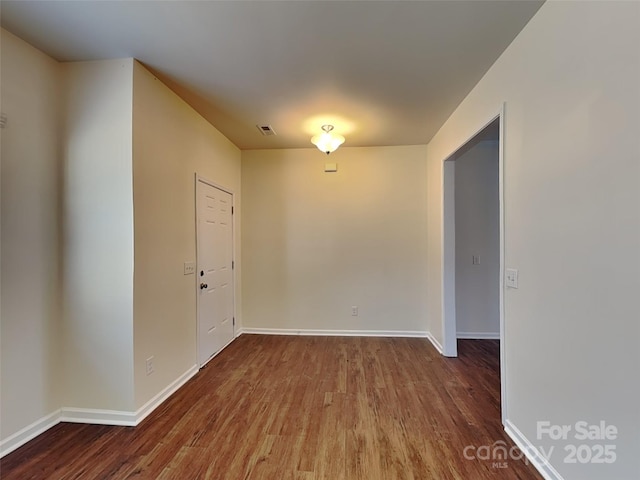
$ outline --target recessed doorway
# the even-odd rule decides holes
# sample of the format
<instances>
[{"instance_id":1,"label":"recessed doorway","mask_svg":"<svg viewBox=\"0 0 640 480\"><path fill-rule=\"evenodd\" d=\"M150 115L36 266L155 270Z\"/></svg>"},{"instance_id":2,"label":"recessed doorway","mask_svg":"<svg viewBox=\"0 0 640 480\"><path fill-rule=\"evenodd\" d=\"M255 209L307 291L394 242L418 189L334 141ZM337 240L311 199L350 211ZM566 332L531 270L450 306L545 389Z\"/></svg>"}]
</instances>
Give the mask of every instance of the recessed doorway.
<instances>
[{"instance_id":1,"label":"recessed doorway","mask_svg":"<svg viewBox=\"0 0 640 480\"><path fill-rule=\"evenodd\" d=\"M506 419L505 359L503 297L504 257L503 147L503 110L445 160L443 170L443 289L444 296L443 353L447 356L455 358L458 354L458 339L487 339L500 340L501 403L502 419Z\"/></svg>"}]
</instances>

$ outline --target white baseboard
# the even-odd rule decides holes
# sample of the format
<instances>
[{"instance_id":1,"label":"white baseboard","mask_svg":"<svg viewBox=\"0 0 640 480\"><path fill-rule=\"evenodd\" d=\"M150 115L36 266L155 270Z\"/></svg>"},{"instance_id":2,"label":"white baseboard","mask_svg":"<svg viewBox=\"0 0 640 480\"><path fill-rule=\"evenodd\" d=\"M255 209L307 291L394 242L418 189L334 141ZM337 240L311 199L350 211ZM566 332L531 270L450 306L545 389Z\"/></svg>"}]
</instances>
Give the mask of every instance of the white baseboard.
<instances>
[{"instance_id":1,"label":"white baseboard","mask_svg":"<svg viewBox=\"0 0 640 480\"><path fill-rule=\"evenodd\" d=\"M441 355L444 355L444 351L442 346L434 336L429 332L427 332L427 338L436 349Z\"/></svg>"},{"instance_id":2,"label":"white baseboard","mask_svg":"<svg viewBox=\"0 0 640 480\"><path fill-rule=\"evenodd\" d=\"M106 425L129 426L136 426L136 416L135 412L110 410L104 409L91 409L72 407L64 407L61 409L60 422L79 423Z\"/></svg>"},{"instance_id":3,"label":"white baseboard","mask_svg":"<svg viewBox=\"0 0 640 480\"><path fill-rule=\"evenodd\" d=\"M485 339L500 340L500 333L498 332L494 333L490 332L457 332L457 339Z\"/></svg>"},{"instance_id":4,"label":"white baseboard","mask_svg":"<svg viewBox=\"0 0 640 480\"><path fill-rule=\"evenodd\" d=\"M191 379L199 370L197 365L193 365L184 373L151 399L135 412L135 426L142 422L145 418L181 387Z\"/></svg>"},{"instance_id":5,"label":"white baseboard","mask_svg":"<svg viewBox=\"0 0 640 480\"><path fill-rule=\"evenodd\" d=\"M376 330L332 330L310 329L285 329L263 328L243 328L241 334L277 335L322 336L351 336L374 337L397 337L428 338L429 334L427 331L398 331Z\"/></svg>"},{"instance_id":6,"label":"white baseboard","mask_svg":"<svg viewBox=\"0 0 640 480\"><path fill-rule=\"evenodd\" d=\"M91 409L62 407L60 421L65 422L124 426L136 426L197 373L198 369L197 365L193 365L188 370L157 394L140 408L136 412L95 409Z\"/></svg>"},{"instance_id":7,"label":"white baseboard","mask_svg":"<svg viewBox=\"0 0 640 480\"><path fill-rule=\"evenodd\" d=\"M56 425L60 422L60 409L45 416L8 437L0 442L0 458L1 458L10 453L42 433Z\"/></svg>"},{"instance_id":8,"label":"white baseboard","mask_svg":"<svg viewBox=\"0 0 640 480\"><path fill-rule=\"evenodd\" d=\"M8 437L0 442L0 459L57 424L63 422L123 426L136 426L198 372L198 366L194 365L135 412L98 409L91 409L71 407L64 407L46 416Z\"/></svg>"},{"instance_id":9,"label":"white baseboard","mask_svg":"<svg viewBox=\"0 0 640 480\"><path fill-rule=\"evenodd\" d=\"M531 463L538 471L542 475L545 480L563 480L563 478L553 467L544 456L526 437L515 425L508 420L505 420L504 425L504 430L525 455Z\"/></svg>"}]
</instances>

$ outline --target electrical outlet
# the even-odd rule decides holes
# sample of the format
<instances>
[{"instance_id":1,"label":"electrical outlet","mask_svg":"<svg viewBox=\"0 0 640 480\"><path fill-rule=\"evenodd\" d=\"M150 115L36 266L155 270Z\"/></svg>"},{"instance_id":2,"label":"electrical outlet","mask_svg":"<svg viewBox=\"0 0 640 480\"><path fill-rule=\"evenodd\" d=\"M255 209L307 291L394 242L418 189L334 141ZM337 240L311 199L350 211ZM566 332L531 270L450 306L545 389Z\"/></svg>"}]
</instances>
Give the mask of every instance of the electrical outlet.
<instances>
[{"instance_id":1,"label":"electrical outlet","mask_svg":"<svg viewBox=\"0 0 640 480\"><path fill-rule=\"evenodd\" d=\"M154 371L154 357L152 356L146 359L146 374L147 376L152 374Z\"/></svg>"},{"instance_id":2,"label":"electrical outlet","mask_svg":"<svg viewBox=\"0 0 640 480\"><path fill-rule=\"evenodd\" d=\"M480 255L472 255L472 264L475 265L480 265Z\"/></svg>"},{"instance_id":3,"label":"electrical outlet","mask_svg":"<svg viewBox=\"0 0 640 480\"><path fill-rule=\"evenodd\" d=\"M516 289L518 288L518 270L516 269L506 269L505 272L506 287Z\"/></svg>"},{"instance_id":4,"label":"electrical outlet","mask_svg":"<svg viewBox=\"0 0 640 480\"><path fill-rule=\"evenodd\" d=\"M183 271L184 275L188 275L196 273L195 272L195 263L193 262L184 262L184 269Z\"/></svg>"},{"instance_id":5,"label":"electrical outlet","mask_svg":"<svg viewBox=\"0 0 640 480\"><path fill-rule=\"evenodd\" d=\"M352 306L351 309L351 315L354 316L358 316L359 312L358 310L358 306Z\"/></svg>"}]
</instances>

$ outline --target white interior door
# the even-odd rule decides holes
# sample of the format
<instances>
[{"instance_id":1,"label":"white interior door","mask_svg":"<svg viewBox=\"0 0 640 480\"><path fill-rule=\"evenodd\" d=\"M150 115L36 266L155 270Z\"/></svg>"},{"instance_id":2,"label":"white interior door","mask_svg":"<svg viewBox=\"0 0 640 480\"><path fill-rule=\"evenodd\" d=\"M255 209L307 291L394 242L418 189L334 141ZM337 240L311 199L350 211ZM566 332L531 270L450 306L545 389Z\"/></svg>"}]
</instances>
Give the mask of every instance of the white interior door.
<instances>
[{"instance_id":1,"label":"white interior door","mask_svg":"<svg viewBox=\"0 0 640 480\"><path fill-rule=\"evenodd\" d=\"M197 187L197 280L196 284L198 301L198 360L201 367L206 362L234 339L234 299L233 276L233 248L232 195L199 179L196 183Z\"/></svg>"}]
</instances>

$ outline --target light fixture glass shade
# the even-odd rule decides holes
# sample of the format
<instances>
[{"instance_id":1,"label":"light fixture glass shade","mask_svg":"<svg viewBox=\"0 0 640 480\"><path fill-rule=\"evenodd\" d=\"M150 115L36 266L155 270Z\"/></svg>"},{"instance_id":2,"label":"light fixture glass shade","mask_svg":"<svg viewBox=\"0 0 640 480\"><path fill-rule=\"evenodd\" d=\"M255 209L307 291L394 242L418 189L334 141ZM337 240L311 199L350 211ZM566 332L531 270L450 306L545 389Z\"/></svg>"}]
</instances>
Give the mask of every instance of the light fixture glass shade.
<instances>
[{"instance_id":1,"label":"light fixture glass shade","mask_svg":"<svg viewBox=\"0 0 640 480\"><path fill-rule=\"evenodd\" d=\"M327 154L329 154L336 150L345 140L343 136L331 133L333 126L329 125L325 125L321 128L324 130L323 133L312 137L311 142L321 151Z\"/></svg>"}]
</instances>

